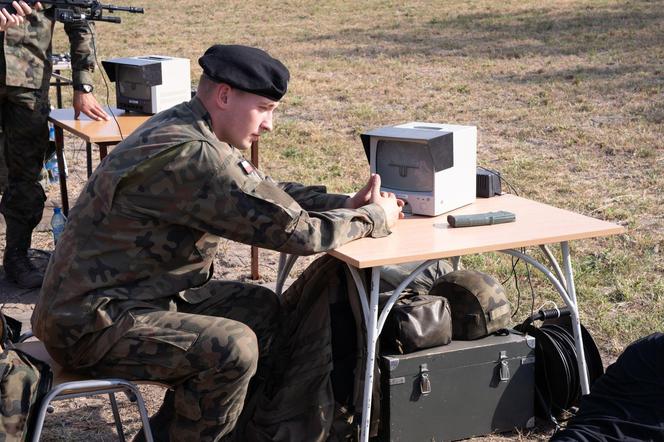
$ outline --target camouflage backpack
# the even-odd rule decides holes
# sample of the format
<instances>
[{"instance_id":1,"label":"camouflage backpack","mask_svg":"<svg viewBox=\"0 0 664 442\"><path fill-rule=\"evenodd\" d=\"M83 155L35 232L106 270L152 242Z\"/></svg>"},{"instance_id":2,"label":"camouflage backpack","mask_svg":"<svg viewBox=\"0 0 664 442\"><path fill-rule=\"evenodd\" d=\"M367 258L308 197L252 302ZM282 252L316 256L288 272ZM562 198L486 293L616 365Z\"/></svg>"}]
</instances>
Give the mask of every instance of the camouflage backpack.
<instances>
[{"instance_id":1,"label":"camouflage backpack","mask_svg":"<svg viewBox=\"0 0 664 442\"><path fill-rule=\"evenodd\" d=\"M358 440L363 396L366 352L366 335L361 304L352 275L344 263L329 255L323 255L312 263L282 296L283 324L273 346L275 355L269 378L245 404L245 409L235 432L235 441L250 442L288 442L292 441L335 442ZM440 260L431 265L407 289L412 293L426 293L437 278L452 268ZM381 290L393 290L419 263L408 266L385 266L380 283ZM374 382L370 434L376 437L380 423L380 382ZM366 282L370 280L371 272L361 272L360 277ZM374 372L375 379L380 379L377 363Z\"/></svg>"},{"instance_id":2,"label":"camouflage backpack","mask_svg":"<svg viewBox=\"0 0 664 442\"><path fill-rule=\"evenodd\" d=\"M0 339L1 348L0 359L0 389L2 393L0 400L0 442L29 440L31 429L30 421L36 410L36 406L43 396L50 390L52 375L48 365L31 357L13 346L19 339L21 324L17 320L4 315L0 310L0 318L2 327Z\"/></svg>"}]
</instances>

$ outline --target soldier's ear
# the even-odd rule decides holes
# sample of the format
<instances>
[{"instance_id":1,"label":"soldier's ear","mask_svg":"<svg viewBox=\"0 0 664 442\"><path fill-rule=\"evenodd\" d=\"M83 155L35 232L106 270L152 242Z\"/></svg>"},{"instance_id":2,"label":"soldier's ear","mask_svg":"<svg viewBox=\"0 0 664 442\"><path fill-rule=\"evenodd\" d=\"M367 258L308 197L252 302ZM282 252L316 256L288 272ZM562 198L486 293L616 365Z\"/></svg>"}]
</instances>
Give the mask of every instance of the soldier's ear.
<instances>
[{"instance_id":1,"label":"soldier's ear","mask_svg":"<svg viewBox=\"0 0 664 442\"><path fill-rule=\"evenodd\" d=\"M231 91L231 87L224 83L220 83L217 89L217 92L215 96L216 102L219 107L223 109L227 107L229 102L229 96Z\"/></svg>"}]
</instances>

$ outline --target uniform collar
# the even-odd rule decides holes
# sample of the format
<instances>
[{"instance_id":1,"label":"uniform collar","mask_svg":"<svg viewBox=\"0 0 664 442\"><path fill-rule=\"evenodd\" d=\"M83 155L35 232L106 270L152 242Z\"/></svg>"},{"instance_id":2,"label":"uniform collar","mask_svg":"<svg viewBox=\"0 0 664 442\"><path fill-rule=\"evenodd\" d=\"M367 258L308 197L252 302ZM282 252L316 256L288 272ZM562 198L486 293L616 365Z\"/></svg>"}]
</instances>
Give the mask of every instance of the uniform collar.
<instances>
[{"instance_id":1,"label":"uniform collar","mask_svg":"<svg viewBox=\"0 0 664 442\"><path fill-rule=\"evenodd\" d=\"M200 99L196 95L190 100L189 104L192 111L195 116L206 121L212 130L211 122L211 118L209 113L205 107Z\"/></svg>"},{"instance_id":2,"label":"uniform collar","mask_svg":"<svg viewBox=\"0 0 664 442\"><path fill-rule=\"evenodd\" d=\"M190 108L195 118L202 123L204 123L205 128L210 132L208 135L217 140L216 136L213 129L212 124L211 117L208 111L205 107L200 99L196 96L194 96L189 103Z\"/></svg>"}]
</instances>

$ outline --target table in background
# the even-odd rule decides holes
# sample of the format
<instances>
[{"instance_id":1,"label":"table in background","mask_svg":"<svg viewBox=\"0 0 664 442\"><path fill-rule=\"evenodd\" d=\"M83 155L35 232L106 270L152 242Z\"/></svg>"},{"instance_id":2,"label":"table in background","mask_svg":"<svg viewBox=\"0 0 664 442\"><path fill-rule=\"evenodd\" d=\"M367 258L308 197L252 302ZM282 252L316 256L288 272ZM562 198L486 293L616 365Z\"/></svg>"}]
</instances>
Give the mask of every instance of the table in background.
<instances>
[{"instance_id":1,"label":"table in background","mask_svg":"<svg viewBox=\"0 0 664 442\"><path fill-rule=\"evenodd\" d=\"M71 71L71 64L69 60L61 59L57 59L53 61L53 67L52 65L53 72L51 74L55 81L50 83L51 86L55 86L56 90L56 100L58 108L62 108L62 92L61 90L62 86L65 86L73 84L71 79L63 76L62 73L63 70L67 70Z\"/></svg>"},{"instance_id":2,"label":"table in background","mask_svg":"<svg viewBox=\"0 0 664 442\"><path fill-rule=\"evenodd\" d=\"M56 153L59 171L65 171L64 154L64 130L80 138L86 142L86 165L88 178L92 173L92 144L96 144L99 148L101 161L107 155L109 147L117 144L125 138L151 116L126 112L115 108L107 109L107 113L114 115L116 120L96 121L82 114L78 120L74 118L74 109L58 109L52 110L49 116L49 121L53 123L55 130ZM69 204L66 177L66 173L60 173L59 176L62 207L64 214L68 216ZM251 278L255 280L259 279L258 258L258 247L251 246ZM251 161L258 168L259 157L258 152L259 148L257 140L251 145Z\"/></svg>"},{"instance_id":3,"label":"table in background","mask_svg":"<svg viewBox=\"0 0 664 442\"><path fill-rule=\"evenodd\" d=\"M53 123L55 130L55 136L56 152L59 174L62 207L64 214L68 216L69 204L65 171L64 152L64 134L65 130L80 138L86 142L86 156L87 176L92 175L92 144L96 144L99 148L101 161L107 155L108 147L116 145L150 117L146 115L129 113L115 108L106 108L107 113L115 115L115 119L96 121L82 114L78 119L74 119L74 109L55 109L50 112L49 121Z\"/></svg>"},{"instance_id":4,"label":"table in background","mask_svg":"<svg viewBox=\"0 0 664 442\"><path fill-rule=\"evenodd\" d=\"M522 259L541 271L550 281L570 309L578 360L582 394L587 394L589 389L572 268L569 249L569 241L624 233L625 229L621 226L508 194L497 197L477 199L473 204L454 210L449 214L469 214L505 210L516 214L516 221L511 223L463 228L451 228L446 221L447 214L436 217L411 216L399 221L392 229L392 234L383 238L363 238L346 244L327 253L347 263L360 295L367 332L367 355L365 371L361 434L361 441L368 441L372 390L376 345L381 330L392 306L406 286L430 264L441 258L451 258L457 270L460 256L488 252L502 252ZM406 263L425 260L393 293L383 310L378 317L378 298L381 266ZM280 294L286 277L297 257L282 255L276 291ZM539 246L549 262L551 270L526 253L516 250L530 246ZM359 269L372 268L369 297ZM553 254L546 245L558 243L563 262L562 270Z\"/></svg>"}]
</instances>

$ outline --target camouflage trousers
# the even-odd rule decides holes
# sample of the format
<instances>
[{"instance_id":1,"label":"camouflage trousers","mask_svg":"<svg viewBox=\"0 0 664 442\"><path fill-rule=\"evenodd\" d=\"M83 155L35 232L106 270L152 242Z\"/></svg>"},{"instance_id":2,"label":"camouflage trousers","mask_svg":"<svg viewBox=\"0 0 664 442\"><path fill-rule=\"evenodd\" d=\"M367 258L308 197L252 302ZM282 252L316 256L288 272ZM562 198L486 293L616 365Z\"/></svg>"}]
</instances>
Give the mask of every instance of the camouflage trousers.
<instances>
[{"instance_id":1,"label":"camouflage trousers","mask_svg":"<svg viewBox=\"0 0 664 442\"><path fill-rule=\"evenodd\" d=\"M7 242L6 251L15 250L24 253L30 246L32 232L41 219L46 197L43 189L39 181L46 151L48 147L48 120L49 108L48 87L41 89L32 89L0 85L0 144L4 165L7 171L7 184L0 203L0 212L4 215L7 226Z\"/></svg>"},{"instance_id":2,"label":"camouflage trousers","mask_svg":"<svg viewBox=\"0 0 664 442\"><path fill-rule=\"evenodd\" d=\"M189 304L181 300L171 301L169 310L145 309L134 311L135 324L101 361L90 369L92 375L102 377L118 377L133 380L155 380L170 384L172 388L158 414L169 417L168 439L172 441L216 441L233 430L241 413L251 378L258 371L257 378L269 371L269 352L275 333L279 326L280 311L279 300L272 291L264 287L237 282L212 281L195 290L211 295L199 304Z\"/></svg>"}]
</instances>

